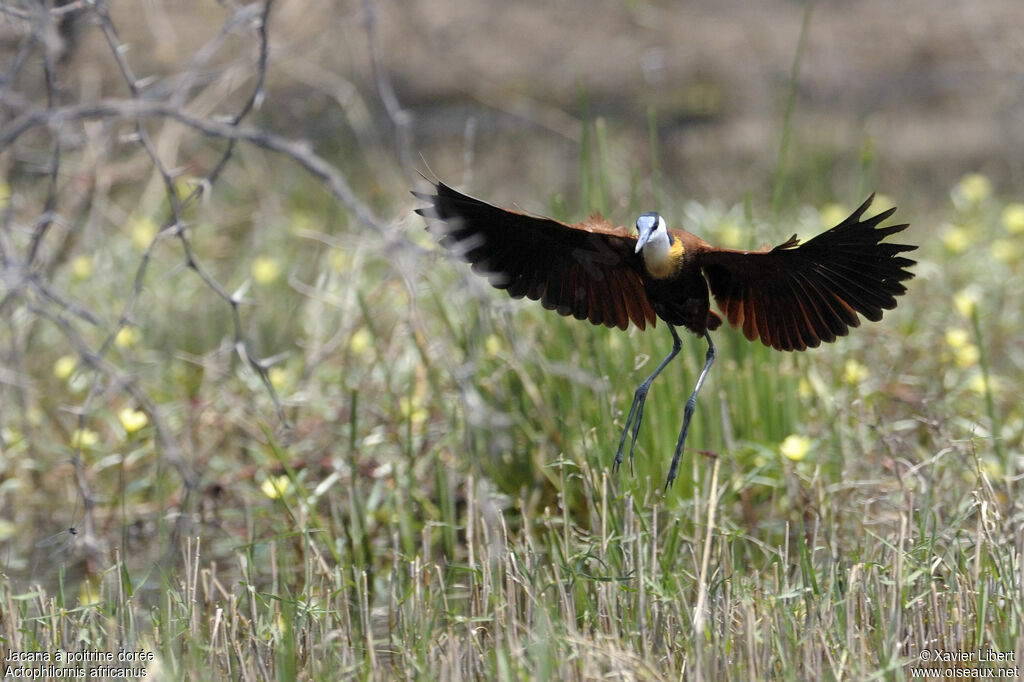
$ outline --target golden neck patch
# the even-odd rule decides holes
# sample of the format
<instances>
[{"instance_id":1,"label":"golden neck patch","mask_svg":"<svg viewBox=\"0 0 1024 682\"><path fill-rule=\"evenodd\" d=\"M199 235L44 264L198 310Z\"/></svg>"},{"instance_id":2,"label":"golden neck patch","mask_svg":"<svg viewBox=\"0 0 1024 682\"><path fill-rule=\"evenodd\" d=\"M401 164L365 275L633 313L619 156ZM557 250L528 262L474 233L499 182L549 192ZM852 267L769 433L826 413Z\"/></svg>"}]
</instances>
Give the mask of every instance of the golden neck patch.
<instances>
[{"instance_id":1,"label":"golden neck patch","mask_svg":"<svg viewBox=\"0 0 1024 682\"><path fill-rule=\"evenodd\" d=\"M685 250L680 239L675 238L667 251L660 253L649 253L645 247L644 256L645 267L652 277L662 279L670 277L676 273L682 263Z\"/></svg>"}]
</instances>

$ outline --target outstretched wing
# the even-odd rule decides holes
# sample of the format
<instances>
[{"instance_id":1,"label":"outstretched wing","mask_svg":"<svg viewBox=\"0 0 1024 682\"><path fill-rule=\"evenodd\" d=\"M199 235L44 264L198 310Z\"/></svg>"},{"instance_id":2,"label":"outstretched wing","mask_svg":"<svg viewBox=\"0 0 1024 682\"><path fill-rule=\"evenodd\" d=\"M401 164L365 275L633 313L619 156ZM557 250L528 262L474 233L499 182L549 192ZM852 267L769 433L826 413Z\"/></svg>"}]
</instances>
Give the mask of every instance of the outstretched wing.
<instances>
[{"instance_id":1,"label":"outstretched wing","mask_svg":"<svg viewBox=\"0 0 1024 682\"><path fill-rule=\"evenodd\" d=\"M642 277L642 260L634 253L636 238L626 228L616 227L597 217L572 225L499 208L459 192L438 181L434 194L414 192L414 196L432 203L429 207L417 209L416 213L435 220L428 228L443 246L471 264L473 271L486 276L493 286L507 291L512 297L539 300L546 308L597 324L626 329L631 321L641 329L657 320L646 295Z\"/></svg>"},{"instance_id":2,"label":"outstretched wing","mask_svg":"<svg viewBox=\"0 0 1024 682\"><path fill-rule=\"evenodd\" d=\"M902 282L915 276L905 268L916 263L897 254L914 250L917 246L881 242L888 236L904 230L907 224L878 228L879 224L896 212L893 208L865 220L860 220L873 198L873 194L852 215L837 226L800 245L795 236L773 249L757 252L711 249L701 254L701 264L716 302L732 325L741 326L748 340L760 339L764 344L780 350L801 350L834 340L860 324L859 314L874 322L882 318L883 310L896 307L896 297L907 291Z\"/></svg>"}]
</instances>

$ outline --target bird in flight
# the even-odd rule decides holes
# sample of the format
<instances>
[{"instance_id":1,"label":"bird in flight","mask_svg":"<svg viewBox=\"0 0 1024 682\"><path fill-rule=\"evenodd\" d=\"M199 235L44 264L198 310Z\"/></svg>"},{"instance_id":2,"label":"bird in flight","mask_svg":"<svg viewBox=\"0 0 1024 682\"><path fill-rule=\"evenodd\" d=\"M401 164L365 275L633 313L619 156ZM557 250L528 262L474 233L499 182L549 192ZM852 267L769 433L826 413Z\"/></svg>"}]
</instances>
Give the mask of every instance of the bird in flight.
<instances>
[{"instance_id":1,"label":"bird in flight","mask_svg":"<svg viewBox=\"0 0 1024 682\"><path fill-rule=\"evenodd\" d=\"M647 395L653 381L676 356L683 344L675 327L681 326L706 339L708 347L704 366L684 409L683 422L667 477L666 490L674 482L699 392L715 359L715 347L709 332L718 329L723 319L709 307L711 295L730 324L741 329L746 338L783 351L798 351L836 340L861 323L858 315L877 322L906 290L903 282L915 276L907 269L916 262L898 255L918 248L913 245L884 242L885 237L901 232L909 225L878 226L895 212L895 207L864 219L873 195L839 225L801 244L795 234L778 246L749 251L718 248L687 231L671 228L658 213L645 213L636 220L636 230L615 226L598 216L573 224L500 208L461 193L438 181L432 193L412 192L430 205L415 211L430 220L428 229L445 248L472 265L472 270L515 298L527 297L562 315L626 330L631 322L642 330L662 319L674 339L671 351L636 389L613 462L614 471L622 464L626 440L630 438L629 457L631 467Z\"/></svg>"}]
</instances>

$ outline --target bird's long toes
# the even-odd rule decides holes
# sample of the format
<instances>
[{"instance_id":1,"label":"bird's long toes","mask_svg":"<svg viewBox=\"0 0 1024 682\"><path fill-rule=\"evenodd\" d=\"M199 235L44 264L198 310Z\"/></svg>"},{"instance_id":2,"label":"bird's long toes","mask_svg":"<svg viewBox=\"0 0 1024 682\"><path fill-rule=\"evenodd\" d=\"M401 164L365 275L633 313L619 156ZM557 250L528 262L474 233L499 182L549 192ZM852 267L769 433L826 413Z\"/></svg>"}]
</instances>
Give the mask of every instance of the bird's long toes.
<instances>
[{"instance_id":1,"label":"bird's long toes","mask_svg":"<svg viewBox=\"0 0 1024 682\"><path fill-rule=\"evenodd\" d=\"M622 464L624 458L623 453L628 427L624 431L621 438L615 455L613 461L613 469L617 471L618 467Z\"/></svg>"},{"instance_id":2,"label":"bird's long toes","mask_svg":"<svg viewBox=\"0 0 1024 682\"><path fill-rule=\"evenodd\" d=\"M671 488L678 475L680 458L682 450L681 443L680 446L677 450L670 465L666 480L665 489L666 493L670 487Z\"/></svg>"},{"instance_id":3,"label":"bird's long toes","mask_svg":"<svg viewBox=\"0 0 1024 682\"><path fill-rule=\"evenodd\" d=\"M629 453L629 459L630 471L631 475L635 476L634 460L635 458L636 435L634 432L634 436L631 445Z\"/></svg>"}]
</instances>

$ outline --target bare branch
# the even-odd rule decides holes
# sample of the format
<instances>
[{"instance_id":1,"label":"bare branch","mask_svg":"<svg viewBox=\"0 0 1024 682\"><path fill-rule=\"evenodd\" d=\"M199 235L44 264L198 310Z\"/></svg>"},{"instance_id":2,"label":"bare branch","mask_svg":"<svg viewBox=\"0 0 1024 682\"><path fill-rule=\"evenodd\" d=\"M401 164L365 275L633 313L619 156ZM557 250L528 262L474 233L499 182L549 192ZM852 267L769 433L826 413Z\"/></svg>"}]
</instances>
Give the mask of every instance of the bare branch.
<instances>
[{"instance_id":1,"label":"bare branch","mask_svg":"<svg viewBox=\"0 0 1024 682\"><path fill-rule=\"evenodd\" d=\"M307 142L286 139L261 128L237 126L230 123L192 116L182 109L163 102L128 100L106 100L95 103L70 105L52 110L35 111L21 116L0 130L0 148L8 146L26 132L39 127L53 127L77 120L146 117L163 117L175 120L211 137L246 142L287 156L324 183L327 189L352 212L362 224L384 234L388 231L384 222L358 198L341 172L332 164L314 152Z\"/></svg>"}]
</instances>

